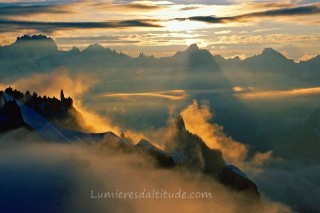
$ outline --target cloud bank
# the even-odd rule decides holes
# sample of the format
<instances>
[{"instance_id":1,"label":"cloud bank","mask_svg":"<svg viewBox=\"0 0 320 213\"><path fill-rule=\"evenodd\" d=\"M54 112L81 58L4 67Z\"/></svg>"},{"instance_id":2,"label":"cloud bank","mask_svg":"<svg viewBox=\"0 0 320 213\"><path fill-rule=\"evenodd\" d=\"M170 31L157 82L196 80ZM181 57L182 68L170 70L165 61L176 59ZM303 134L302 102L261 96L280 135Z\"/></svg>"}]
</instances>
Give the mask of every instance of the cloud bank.
<instances>
[{"instance_id":1,"label":"cloud bank","mask_svg":"<svg viewBox=\"0 0 320 213\"><path fill-rule=\"evenodd\" d=\"M256 212L256 206L246 204L245 197L238 193L233 193L211 179L184 171L154 169L152 162L144 157L131 154L125 155L110 154L95 146L79 146L36 143L31 134L28 141L22 141L14 146L3 146L3 137L1 137L0 174L0 184L1 188L0 199L2 210L14 212L23 210L28 211L55 212L68 212L72 211L87 212L150 212L160 213L165 212L204 212L210 209L219 212L232 213L241 211L246 212ZM200 199L91 199L91 192L133 192L153 189L174 192L181 190L188 192L212 192L212 198ZM275 202L265 201L265 212L274 213L292 212L289 207ZM19 130L6 134L5 139L11 136L7 134L25 134Z\"/></svg>"}]
</instances>

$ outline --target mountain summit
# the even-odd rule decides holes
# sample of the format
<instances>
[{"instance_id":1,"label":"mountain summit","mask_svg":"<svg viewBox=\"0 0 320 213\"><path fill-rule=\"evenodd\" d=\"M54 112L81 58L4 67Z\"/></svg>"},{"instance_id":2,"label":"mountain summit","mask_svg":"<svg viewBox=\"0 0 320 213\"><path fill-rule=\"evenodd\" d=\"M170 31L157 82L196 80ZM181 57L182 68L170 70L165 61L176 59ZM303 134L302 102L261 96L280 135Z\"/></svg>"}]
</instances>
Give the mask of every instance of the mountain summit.
<instances>
[{"instance_id":1,"label":"mountain summit","mask_svg":"<svg viewBox=\"0 0 320 213\"><path fill-rule=\"evenodd\" d=\"M193 70L219 70L218 65L215 59L211 53L208 50L204 49L200 49L197 44L192 44L184 51L179 51L172 57L171 58L174 62L180 66L185 66L192 69Z\"/></svg>"},{"instance_id":2,"label":"mountain summit","mask_svg":"<svg viewBox=\"0 0 320 213\"><path fill-rule=\"evenodd\" d=\"M294 61L286 58L286 57L279 52L275 50L272 48L265 48L260 55L256 55L248 58L244 60L244 65L245 65L247 69L251 70L262 71L271 72L269 71L282 73L287 72L294 70Z\"/></svg>"},{"instance_id":3,"label":"mountain summit","mask_svg":"<svg viewBox=\"0 0 320 213\"><path fill-rule=\"evenodd\" d=\"M11 60L17 64L26 63L22 67L26 68L25 69L34 67L30 64L37 60L41 59L58 54L59 53L58 48L56 44L52 38L42 35L34 35L32 36L26 35L17 38L16 42L11 45L0 47L0 54L1 58L0 63L5 63L5 60L9 61Z\"/></svg>"},{"instance_id":4,"label":"mountain summit","mask_svg":"<svg viewBox=\"0 0 320 213\"><path fill-rule=\"evenodd\" d=\"M93 53L101 52L105 51L105 48L102 46L98 44L91 44L93 45L89 45L84 51L84 52Z\"/></svg>"},{"instance_id":5,"label":"mountain summit","mask_svg":"<svg viewBox=\"0 0 320 213\"><path fill-rule=\"evenodd\" d=\"M200 50L197 44L195 42L193 45L192 43L186 51L193 52L199 51Z\"/></svg>"},{"instance_id":6,"label":"mountain summit","mask_svg":"<svg viewBox=\"0 0 320 213\"><path fill-rule=\"evenodd\" d=\"M33 41L37 40L39 41L43 40L42 41L46 40L49 41L53 41L53 39L44 35L40 34L38 35L31 35L33 36L28 35L24 35L20 37L17 37L17 38L16 42L20 42Z\"/></svg>"},{"instance_id":7,"label":"mountain summit","mask_svg":"<svg viewBox=\"0 0 320 213\"><path fill-rule=\"evenodd\" d=\"M262 53L261 56L271 58L280 58L287 59L286 57L279 52L275 50L274 49L269 47L270 48L265 48Z\"/></svg>"},{"instance_id":8,"label":"mountain summit","mask_svg":"<svg viewBox=\"0 0 320 213\"><path fill-rule=\"evenodd\" d=\"M13 46L14 46L23 50L28 51L34 51L36 54L36 51L46 55L57 52L58 49L56 44L52 38L39 34L41 35L34 35L32 36L26 35L19 37L17 37L17 39Z\"/></svg>"}]
</instances>

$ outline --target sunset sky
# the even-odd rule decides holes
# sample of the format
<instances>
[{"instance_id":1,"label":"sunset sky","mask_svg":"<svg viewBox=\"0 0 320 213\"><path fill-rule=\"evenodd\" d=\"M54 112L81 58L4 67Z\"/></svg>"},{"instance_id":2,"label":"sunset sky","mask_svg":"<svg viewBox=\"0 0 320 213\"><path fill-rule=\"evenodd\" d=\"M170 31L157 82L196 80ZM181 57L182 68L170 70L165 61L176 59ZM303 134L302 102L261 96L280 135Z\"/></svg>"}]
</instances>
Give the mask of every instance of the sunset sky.
<instances>
[{"instance_id":1,"label":"sunset sky","mask_svg":"<svg viewBox=\"0 0 320 213\"><path fill-rule=\"evenodd\" d=\"M0 0L0 44L5 45L14 42L17 36L25 34L43 34L53 37L61 50L67 50L75 46L81 49L95 43L135 56L142 52L148 55L163 56L169 56L193 43L197 43L199 47L208 49L212 54L220 54L225 57L233 57L238 55L242 58L258 54L266 47L273 47L288 57L296 60L307 59L319 54L320 44L320 2L315 0L283 0L275 1L253 0L249 1L233 0L182 0L160 1L141 1L119 0L81 1L74 0L66 1L49 0L45 1L28 1L24 2Z\"/></svg>"}]
</instances>

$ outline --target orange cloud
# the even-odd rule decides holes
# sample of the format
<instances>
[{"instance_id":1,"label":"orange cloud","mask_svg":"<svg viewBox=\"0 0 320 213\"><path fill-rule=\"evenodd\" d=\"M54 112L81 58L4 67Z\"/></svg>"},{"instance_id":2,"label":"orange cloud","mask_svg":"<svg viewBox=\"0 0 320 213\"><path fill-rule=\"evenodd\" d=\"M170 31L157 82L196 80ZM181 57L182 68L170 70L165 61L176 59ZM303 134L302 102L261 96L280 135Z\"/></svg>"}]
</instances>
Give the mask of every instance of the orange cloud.
<instances>
[{"instance_id":1,"label":"orange cloud","mask_svg":"<svg viewBox=\"0 0 320 213\"><path fill-rule=\"evenodd\" d=\"M85 93L97 83L97 80L87 75L83 74L72 75L65 69L61 69L48 73L35 74L27 78L23 78L16 81L9 85L14 88L24 92L28 90L32 93L33 92L37 92L38 95L42 96L46 95L52 97L52 96L59 97L60 95L60 90L63 89L66 96L71 96L74 101L74 106L84 119L86 121L85 124L80 124L85 129L89 132L104 132L111 131L116 134L120 135L122 131L122 128L113 124L108 118L104 117L93 111L88 109L82 102ZM127 130L126 135L132 138L136 141L139 141L143 136L142 134L135 132L131 130ZM5 89L8 85L0 84L0 90ZM137 137L141 137L140 139Z\"/></svg>"},{"instance_id":2,"label":"orange cloud","mask_svg":"<svg viewBox=\"0 0 320 213\"><path fill-rule=\"evenodd\" d=\"M289 90L284 90L264 91L260 91L249 93L239 95L243 98L248 99L266 98L267 99L277 98L290 97L310 95L320 94L320 87L315 87L313 88L304 88Z\"/></svg>"},{"instance_id":3,"label":"orange cloud","mask_svg":"<svg viewBox=\"0 0 320 213\"><path fill-rule=\"evenodd\" d=\"M210 123L211 118L212 120L213 115L210 111L209 106L204 104L199 106L197 101L195 99L192 104L182 111L181 114L184 119L186 127L190 132L196 134L201 137L210 148L220 149L222 151L223 155L227 162L232 163L238 164L246 159L248 150L245 145L235 141L231 137L227 137L223 132L223 127L219 126L220 125Z\"/></svg>"},{"instance_id":4,"label":"orange cloud","mask_svg":"<svg viewBox=\"0 0 320 213\"><path fill-rule=\"evenodd\" d=\"M94 7L92 8L104 10L108 12L109 11L115 11L119 12L120 11L127 12L134 11L132 12L143 11L149 11L158 10L165 6L162 6L158 5L151 2L142 2L123 4L116 4L100 2L99 3L95 3L90 5Z\"/></svg>"},{"instance_id":5,"label":"orange cloud","mask_svg":"<svg viewBox=\"0 0 320 213\"><path fill-rule=\"evenodd\" d=\"M31 92L36 92L43 97L45 95L50 96L54 96L59 97L61 89L64 89L66 95L68 96L77 97L81 95L86 91L96 84L97 81L91 77L83 74L79 74L75 76L71 76L66 69L58 69L52 72L48 73L35 74L27 78L22 78L12 83L11 82L11 86L21 91L29 90Z\"/></svg>"},{"instance_id":6,"label":"orange cloud","mask_svg":"<svg viewBox=\"0 0 320 213\"><path fill-rule=\"evenodd\" d=\"M245 89L244 88L236 86L237 87L234 87L232 88L234 92L241 92Z\"/></svg>"},{"instance_id":7,"label":"orange cloud","mask_svg":"<svg viewBox=\"0 0 320 213\"><path fill-rule=\"evenodd\" d=\"M99 94L98 96L104 97L115 98L120 98L139 97L153 97L171 100L182 100L186 98L188 96L186 91L184 90L166 90L168 91L151 92L133 93L109 93Z\"/></svg>"}]
</instances>

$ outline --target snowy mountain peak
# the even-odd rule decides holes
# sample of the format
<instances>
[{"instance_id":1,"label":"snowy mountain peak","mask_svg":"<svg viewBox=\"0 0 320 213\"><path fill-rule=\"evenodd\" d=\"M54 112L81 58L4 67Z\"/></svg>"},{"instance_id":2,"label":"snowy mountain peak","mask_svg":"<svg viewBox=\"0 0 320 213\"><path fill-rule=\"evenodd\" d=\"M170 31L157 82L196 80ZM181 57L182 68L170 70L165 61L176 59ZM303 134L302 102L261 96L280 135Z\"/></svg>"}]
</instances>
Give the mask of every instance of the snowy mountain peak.
<instances>
[{"instance_id":1,"label":"snowy mountain peak","mask_svg":"<svg viewBox=\"0 0 320 213\"><path fill-rule=\"evenodd\" d=\"M105 50L106 49L102 46L98 44L94 44L90 45L83 51L86 52L91 51L89 52L93 51L91 52L97 52Z\"/></svg>"},{"instance_id":2,"label":"snowy mountain peak","mask_svg":"<svg viewBox=\"0 0 320 213\"><path fill-rule=\"evenodd\" d=\"M284 57L282 54L272 48L268 47L269 48L265 48L262 53L263 56L279 56Z\"/></svg>"},{"instance_id":3,"label":"snowy mountain peak","mask_svg":"<svg viewBox=\"0 0 320 213\"><path fill-rule=\"evenodd\" d=\"M200 50L197 44L195 43L193 44L191 44L187 50L188 51L199 51Z\"/></svg>"}]
</instances>

